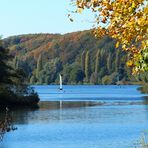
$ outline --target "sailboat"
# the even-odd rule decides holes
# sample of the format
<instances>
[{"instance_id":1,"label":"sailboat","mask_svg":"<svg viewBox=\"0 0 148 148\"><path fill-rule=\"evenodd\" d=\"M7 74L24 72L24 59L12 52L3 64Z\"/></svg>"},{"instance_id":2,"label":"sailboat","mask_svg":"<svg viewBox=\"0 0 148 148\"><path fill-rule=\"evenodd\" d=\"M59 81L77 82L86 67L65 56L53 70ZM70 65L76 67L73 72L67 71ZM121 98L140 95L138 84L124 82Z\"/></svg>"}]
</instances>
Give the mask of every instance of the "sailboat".
<instances>
[{"instance_id":1,"label":"sailboat","mask_svg":"<svg viewBox=\"0 0 148 148\"><path fill-rule=\"evenodd\" d=\"M62 75L60 73L59 75L60 84L59 89L62 90L63 90L62 83Z\"/></svg>"}]
</instances>

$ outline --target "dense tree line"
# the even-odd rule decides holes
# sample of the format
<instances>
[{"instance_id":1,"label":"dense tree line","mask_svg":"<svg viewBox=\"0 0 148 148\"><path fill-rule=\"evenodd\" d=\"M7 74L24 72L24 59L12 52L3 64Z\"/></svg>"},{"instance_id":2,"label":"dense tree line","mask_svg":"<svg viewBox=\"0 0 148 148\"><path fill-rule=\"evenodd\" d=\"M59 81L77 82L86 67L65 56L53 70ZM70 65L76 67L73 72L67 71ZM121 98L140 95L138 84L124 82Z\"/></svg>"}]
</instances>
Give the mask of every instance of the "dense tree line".
<instances>
[{"instance_id":1,"label":"dense tree line","mask_svg":"<svg viewBox=\"0 0 148 148\"><path fill-rule=\"evenodd\" d=\"M21 68L24 70L27 77L27 84L55 84L59 83L59 74L63 74L63 82L66 84L117 84L117 82L124 83L131 83L141 81L147 82L148 80L146 72L135 77L131 74L131 70L126 66L127 56L126 52L122 51L119 48L115 49L115 41L107 36L102 39L98 40L92 35L91 30L87 31L77 32L63 35L57 34L40 34L16 36L4 39L4 45L6 48L10 48L10 52L14 59L12 64L19 68Z\"/></svg>"},{"instance_id":2,"label":"dense tree line","mask_svg":"<svg viewBox=\"0 0 148 148\"><path fill-rule=\"evenodd\" d=\"M37 104L39 100L38 96L34 91L32 88L28 87L28 84L27 86L25 77L26 78L25 74L22 69L18 68L18 64L17 58L14 58L14 59L12 63L12 58L10 54L8 49L6 49L0 45L0 106L4 106L21 105L33 105ZM13 66L12 64L13 63Z\"/></svg>"}]
</instances>

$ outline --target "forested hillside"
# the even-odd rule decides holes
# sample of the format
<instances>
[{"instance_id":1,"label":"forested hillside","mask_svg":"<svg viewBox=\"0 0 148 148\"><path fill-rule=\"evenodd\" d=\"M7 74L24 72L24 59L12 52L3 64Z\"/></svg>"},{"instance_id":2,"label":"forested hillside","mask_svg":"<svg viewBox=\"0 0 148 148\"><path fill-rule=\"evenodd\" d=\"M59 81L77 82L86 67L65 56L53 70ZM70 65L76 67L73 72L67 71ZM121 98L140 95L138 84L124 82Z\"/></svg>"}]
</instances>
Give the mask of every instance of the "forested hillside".
<instances>
[{"instance_id":1,"label":"forested hillside","mask_svg":"<svg viewBox=\"0 0 148 148\"><path fill-rule=\"evenodd\" d=\"M63 35L57 34L30 34L26 35L14 36L4 39L4 47L10 49L10 53L14 58L12 63L14 67L18 68L22 68L25 72L28 78L28 83L33 84L54 84L59 82L59 74L63 74L63 83L68 84L115 84L118 82L126 83L138 81L148 81L146 73L141 75L136 78L131 75L131 70L126 67L127 56L125 52L120 49L115 49L115 41L108 37L107 36L99 40L94 38L91 31L83 31L81 32L76 32Z\"/></svg>"}]
</instances>

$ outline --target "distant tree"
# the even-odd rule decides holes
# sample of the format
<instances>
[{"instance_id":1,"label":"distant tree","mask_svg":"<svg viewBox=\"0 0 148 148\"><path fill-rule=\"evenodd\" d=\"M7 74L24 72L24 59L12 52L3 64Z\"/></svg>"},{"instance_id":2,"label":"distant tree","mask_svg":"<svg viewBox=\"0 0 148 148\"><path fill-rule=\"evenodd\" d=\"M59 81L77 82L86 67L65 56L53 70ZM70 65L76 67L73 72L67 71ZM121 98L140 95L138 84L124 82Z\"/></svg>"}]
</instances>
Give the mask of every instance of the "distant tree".
<instances>
[{"instance_id":1,"label":"distant tree","mask_svg":"<svg viewBox=\"0 0 148 148\"><path fill-rule=\"evenodd\" d=\"M125 77L126 77L125 71L124 64L121 64L118 70L119 80L121 80Z\"/></svg>"},{"instance_id":2,"label":"distant tree","mask_svg":"<svg viewBox=\"0 0 148 148\"><path fill-rule=\"evenodd\" d=\"M112 84L112 78L111 80L110 76L107 75L103 77L102 80L102 84L107 85L108 84Z\"/></svg>"},{"instance_id":3,"label":"distant tree","mask_svg":"<svg viewBox=\"0 0 148 148\"><path fill-rule=\"evenodd\" d=\"M54 60L54 64L56 69L56 73L59 73L63 68L63 66L61 60L59 58L55 58Z\"/></svg>"},{"instance_id":4,"label":"distant tree","mask_svg":"<svg viewBox=\"0 0 148 148\"><path fill-rule=\"evenodd\" d=\"M115 71L118 72L120 65L120 59L119 61L120 57L120 51L118 50L116 51L115 64Z\"/></svg>"},{"instance_id":5,"label":"distant tree","mask_svg":"<svg viewBox=\"0 0 148 148\"><path fill-rule=\"evenodd\" d=\"M100 50L98 50L96 54L96 58L95 67L95 72L97 75L100 67Z\"/></svg>"},{"instance_id":6,"label":"distant tree","mask_svg":"<svg viewBox=\"0 0 148 148\"><path fill-rule=\"evenodd\" d=\"M33 75L32 75L30 79L30 84L35 84L37 81L36 77Z\"/></svg>"},{"instance_id":7,"label":"distant tree","mask_svg":"<svg viewBox=\"0 0 148 148\"><path fill-rule=\"evenodd\" d=\"M102 67L106 66L106 62L107 58L105 49L103 47L100 52L100 66Z\"/></svg>"},{"instance_id":8,"label":"distant tree","mask_svg":"<svg viewBox=\"0 0 148 148\"><path fill-rule=\"evenodd\" d=\"M99 72L99 77L101 78L106 75L107 75L107 70L105 66L101 67L101 68Z\"/></svg>"},{"instance_id":9,"label":"distant tree","mask_svg":"<svg viewBox=\"0 0 148 148\"><path fill-rule=\"evenodd\" d=\"M39 74L42 69L43 69L42 56L43 55L40 55L37 61L37 67L36 76L38 80L39 78Z\"/></svg>"},{"instance_id":10,"label":"distant tree","mask_svg":"<svg viewBox=\"0 0 148 148\"><path fill-rule=\"evenodd\" d=\"M110 74L112 70L112 54L110 53L108 53L107 64L108 75L109 74Z\"/></svg>"},{"instance_id":11,"label":"distant tree","mask_svg":"<svg viewBox=\"0 0 148 148\"><path fill-rule=\"evenodd\" d=\"M15 58L13 60L13 67L14 69L18 69L19 64L18 59L18 57L16 55Z\"/></svg>"},{"instance_id":12,"label":"distant tree","mask_svg":"<svg viewBox=\"0 0 148 148\"><path fill-rule=\"evenodd\" d=\"M98 84L98 74L95 72L91 74L90 81L91 84Z\"/></svg>"},{"instance_id":13,"label":"distant tree","mask_svg":"<svg viewBox=\"0 0 148 148\"><path fill-rule=\"evenodd\" d=\"M62 73L63 73L63 83L65 84L69 83L70 79L70 75L72 68L72 66L68 64L64 65Z\"/></svg>"},{"instance_id":14,"label":"distant tree","mask_svg":"<svg viewBox=\"0 0 148 148\"><path fill-rule=\"evenodd\" d=\"M54 83L56 79L58 74L61 70L62 69L62 65L61 61L57 58L56 58L54 59L53 59L50 61L46 63L45 64L44 68L38 73L39 77L38 78L38 84L42 84L44 83L49 84Z\"/></svg>"},{"instance_id":15,"label":"distant tree","mask_svg":"<svg viewBox=\"0 0 148 148\"><path fill-rule=\"evenodd\" d=\"M90 55L89 51L86 52L85 61L85 76L86 82L89 82L89 78L91 73L90 60Z\"/></svg>"},{"instance_id":16,"label":"distant tree","mask_svg":"<svg viewBox=\"0 0 148 148\"><path fill-rule=\"evenodd\" d=\"M71 72L70 73L70 82L79 83L77 82L82 82L85 75L84 74L84 73L79 65L74 65L72 68Z\"/></svg>"},{"instance_id":17,"label":"distant tree","mask_svg":"<svg viewBox=\"0 0 148 148\"><path fill-rule=\"evenodd\" d=\"M81 66L83 71L85 71L85 52L84 49L81 55Z\"/></svg>"}]
</instances>

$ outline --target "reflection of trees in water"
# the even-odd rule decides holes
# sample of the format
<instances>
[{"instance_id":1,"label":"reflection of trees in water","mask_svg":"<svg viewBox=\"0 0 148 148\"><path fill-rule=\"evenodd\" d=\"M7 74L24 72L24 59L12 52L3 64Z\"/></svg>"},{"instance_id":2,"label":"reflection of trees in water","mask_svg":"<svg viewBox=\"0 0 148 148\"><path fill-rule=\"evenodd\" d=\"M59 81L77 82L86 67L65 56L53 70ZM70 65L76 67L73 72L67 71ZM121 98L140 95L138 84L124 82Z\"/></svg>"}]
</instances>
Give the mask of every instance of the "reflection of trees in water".
<instances>
[{"instance_id":1,"label":"reflection of trees in water","mask_svg":"<svg viewBox=\"0 0 148 148\"><path fill-rule=\"evenodd\" d=\"M17 128L13 126L12 121L12 116L9 111L7 107L6 110L6 111L2 119L0 119L0 140L2 140L6 132L8 132L12 131L17 130Z\"/></svg>"},{"instance_id":2,"label":"reflection of trees in water","mask_svg":"<svg viewBox=\"0 0 148 148\"><path fill-rule=\"evenodd\" d=\"M103 104L102 102L84 101L41 101L39 104L40 110L50 110L61 109L61 107L64 109L78 108L83 107L83 108L86 107L99 105L103 105Z\"/></svg>"},{"instance_id":3,"label":"reflection of trees in water","mask_svg":"<svg viewBox=\"0 0 148 148\"><path fill-rule=\"evenodd\" d=\"M146 118L148 122L148 97L147 97L145 98L144 99L143 104L145 105L145 109L146 115L145 113L146 117ZM148 130L147 128L146 130ZM148 147L147 146L147 148L148 148Z\"/></svg>"},{"instance_id":4,"label":"reflection of trees in water","mask_svg":"<svg viewBox=\"0 0 148 148\"><path fill-rule=\"evenodd\" d=\"M16 124L29 124L30 118L31 120L35 118L36 118L36 117L38 113L38 109L40 108L32 107L34 108L28 107L24 107L26 106L23 107L19 107L11 108L11 112L13 113L13 123Z\"/></svg>"},{"instance_id":5,"label":"reflection of trees in water","mask_svg":"<svg viewBox=\"0 0 148 148\"><path fill-rule=\"evenodd\" d=\"M148 97L144 97L144 99L143 103L146 105L148 105Z\"/></svg>"}]
</instances>

